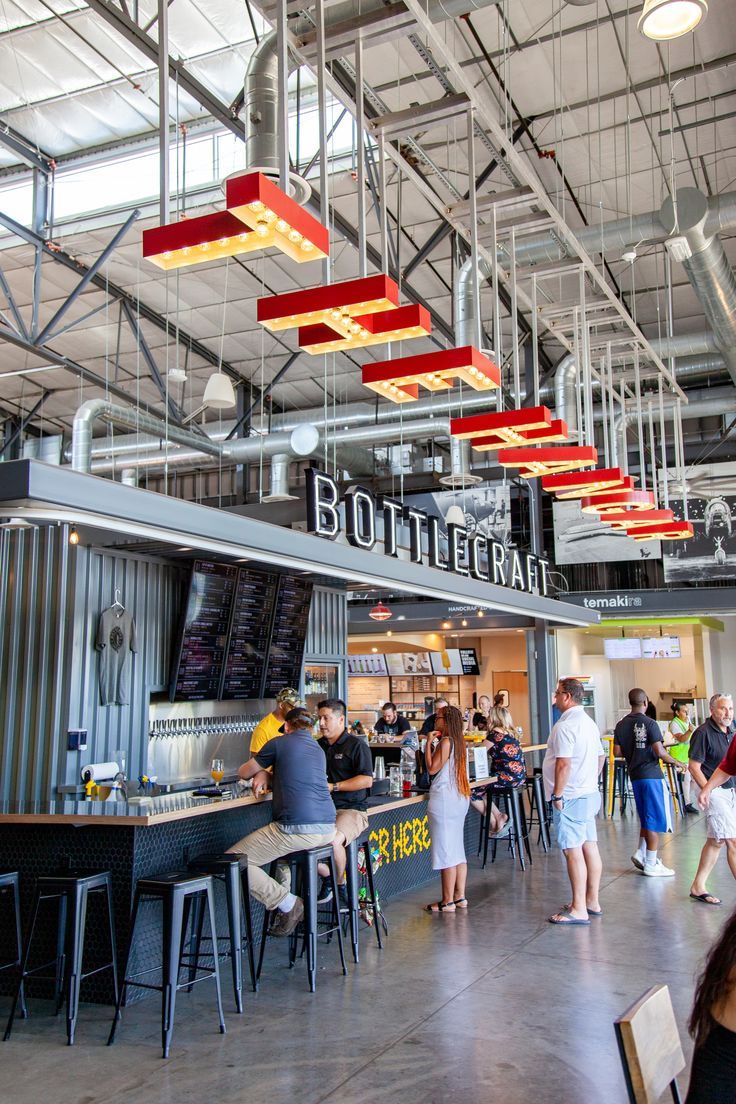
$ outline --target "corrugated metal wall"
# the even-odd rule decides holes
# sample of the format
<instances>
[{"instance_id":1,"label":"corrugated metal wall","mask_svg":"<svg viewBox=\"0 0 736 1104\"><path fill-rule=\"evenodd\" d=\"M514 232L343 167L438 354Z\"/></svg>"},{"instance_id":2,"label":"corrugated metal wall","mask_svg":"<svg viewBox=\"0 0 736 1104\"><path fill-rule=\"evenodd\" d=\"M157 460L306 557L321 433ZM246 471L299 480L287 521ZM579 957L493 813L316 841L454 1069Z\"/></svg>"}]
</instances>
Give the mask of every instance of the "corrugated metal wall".
<instances>
[{"instance_id":1,"label":"corrugated metal wall","mask_svg":"<svg viewBox=\"0 0 736 1104\"><path fill-rule=\"evenodd\" d=\"M305 653L310 658L339 658L347 655L347 634L348 624L347 595L344 590L336 590L315 586L310 613Z\"/></svg>"},{"instance_id":2,"label":"corrugated metal wall","mask_svg":"<svg viewBox=\"0 0 736 1104\"><path fill-rule=\"evenodd\" d=\"M67 752L61 752L58 734L65 726L68 680L64 674L70 670L73 647L72 604L74 568L74 552L60 527L0 531L0 741L0 796L3 800L46 797L54 789Z\"/></svg>"}]
</instances>

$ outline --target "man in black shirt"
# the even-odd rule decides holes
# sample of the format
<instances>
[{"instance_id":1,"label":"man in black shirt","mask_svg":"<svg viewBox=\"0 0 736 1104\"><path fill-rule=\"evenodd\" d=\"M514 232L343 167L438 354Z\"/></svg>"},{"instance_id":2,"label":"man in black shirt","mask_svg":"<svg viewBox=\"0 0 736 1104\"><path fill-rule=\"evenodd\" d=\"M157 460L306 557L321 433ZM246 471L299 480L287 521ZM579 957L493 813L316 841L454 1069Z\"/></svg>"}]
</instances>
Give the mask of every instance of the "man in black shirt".
<instances>
[{"instance_id":1,"label":"man in black shirt","mask_svg":"<svg viewBox=\"0 0 736 1104\"><path fill-rule=\"evenodd\" d=\"M404 717L398 714L396 706L393 702L386 702L382 707L382 716L377 722L375 728L375 733L393 736L402 735L411 728L409 721Z\"/></svg>"},{"instance_id":2,"label":"man in black shirt","mask_svg":"<svg viewBox=\"0 0 736 1104\"><path fill-rule=\"evenodd\" d=\"M419 736L429 736L432 732L436 731L436 722L438 713L442 712L449 704L447 700L442 698L437 698L434 703L435 711L429 716L425 720L419 732Z\"/></svg>"},{"instance_id":3,"label":"man in black shirt","mask_svg":"<svg viewBox=\"0 0 736 1104\"><path fill-rule=\"evenodd\" d=\"M690 892L691 898L708 905L720 905L722 901L707 891L706 883L725 842L730 870L736 878L736 778L731 777L717 790L713 790L706 812L706 825L707 839L702 851L697 871ZM702 791L725 756L733 735L734 706L731 694L717 693L710 698L710 717L695 730L691 738L688 765L691 776Z\"/></svg>"},{"instance_id":4,"label":"man in black shirt","mask_svg":"<svg viewBox=\"0 0 736 1104\"><path fill-rule=\"evenodd\" d=\"M336 831L333 843L338 885L344 882L346 863L346 846L361 835L368 828L367 805L368 793L373 783L373 771L371 751L366 741L350 734L346 729L346 704L340 699L327 699L318 703L319 726L321 737L318 742L326 757L328 786L336 809ZM319 900L324 902L328 897L324 888ZM324 868L319 870L324 879L328 870Z\"/></svg>"},{"instance_id":5,"label":"man in black shirt","mask_svg":"<svg viewBox=\"0 0 736 1104\"><path fill-rule=\"evenodd\" d=\"M640 687L629 691L630 714L620 720L614 729L614 751L617 756L623 756L627 763L641 828L638 850L631 856L631 861L644 875L652 877L668 877L674 875L674 870L666 867L657 856L659 834L672 830L672 813L669 789L660 765L660 760L681 770L682 765L665 750L661 731L656 722L647 715L648 697Z\"/></svg>"}]
</instances>

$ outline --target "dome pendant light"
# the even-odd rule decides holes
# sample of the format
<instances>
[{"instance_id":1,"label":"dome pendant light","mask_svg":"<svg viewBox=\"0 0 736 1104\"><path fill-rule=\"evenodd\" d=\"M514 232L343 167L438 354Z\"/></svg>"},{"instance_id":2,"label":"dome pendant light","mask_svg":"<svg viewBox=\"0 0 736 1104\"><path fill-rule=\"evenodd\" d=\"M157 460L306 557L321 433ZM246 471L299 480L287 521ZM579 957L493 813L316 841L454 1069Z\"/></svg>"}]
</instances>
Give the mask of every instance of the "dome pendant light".
<instances>
[{"instance_id":1,"label":"dome pendant light","mask_svg":"<svg viewBox=\"0 0 736 1104\"><path fill-rule=\"evenodd\" d=\"M667 41L675 39L693 31L705 17L708 11L707 0L645 0L644 7L638 22L638 30L645 36L655 41Z\"/></svg>"},{"instance_id":2,"label":"dome pendant light","mask_svg":"<svg viewBox=\"0 0 736 1104\"><path fill-rule=\"evenodd\" d=\"M386 605L379 601L369 612L369 617L374 620L381 622L390 619L392 616L392 612Z\"/></svg>"}]
</instances>

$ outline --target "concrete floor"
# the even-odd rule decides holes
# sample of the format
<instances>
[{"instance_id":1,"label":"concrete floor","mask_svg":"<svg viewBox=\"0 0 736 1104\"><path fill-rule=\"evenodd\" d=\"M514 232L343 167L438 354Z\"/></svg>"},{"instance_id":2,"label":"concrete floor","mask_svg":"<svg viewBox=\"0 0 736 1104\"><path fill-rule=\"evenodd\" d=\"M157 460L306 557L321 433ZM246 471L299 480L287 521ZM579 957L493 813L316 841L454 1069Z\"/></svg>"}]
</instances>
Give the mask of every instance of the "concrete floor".
<instances>
[{"instance_id":1,"label":"concrete floor","mask_svg":"<svg viewBox=\"0 0 736 1104\"><path fill-rule=\"evenodd\" d=\"M711 886L725 901L721 910L698 905L686 897L704 836L703 820L694 817L665 845L663 859L678 872L673 880L644 879L628 861L637 835L634 817L599 824L604 871L601 901L606 917L587 928L563 929L549 925L545 918L569 898L561 855L534 850L534 865L523 874L504 853L482 873L471 859L469 912L440 916L424 915L420 906L437 896L429 886L389 903L391 929L384 952L377 951L371 932L365 932L361 963L344 979L338 970L336 945L321 949L317 994L308 994L303 967L289 973L281 963L281 947L271 945L260 994L246 996L246 1012L238 1018L226 986L227 1036L218 1035L209 982L179 999L171 1059L160 1059L158 999L134 1006L125 1015L114 1048L104 1048L110 1010L88 1005L82 1007L75 1048L64 1046L63 1020L53 1022L47 1004L38 1001L28 1022L18 1021L11 1041L0 1045L0 1101L4 1104L183 1104L251 1102L443 1104L457 1098L467 1103L623 1104L626 1095L611 1021L653 983L669 984L687 1057L691 1054L685 1027L700 961L736 900L736 888L722 856Z\"/></svg>"}]
</instances>

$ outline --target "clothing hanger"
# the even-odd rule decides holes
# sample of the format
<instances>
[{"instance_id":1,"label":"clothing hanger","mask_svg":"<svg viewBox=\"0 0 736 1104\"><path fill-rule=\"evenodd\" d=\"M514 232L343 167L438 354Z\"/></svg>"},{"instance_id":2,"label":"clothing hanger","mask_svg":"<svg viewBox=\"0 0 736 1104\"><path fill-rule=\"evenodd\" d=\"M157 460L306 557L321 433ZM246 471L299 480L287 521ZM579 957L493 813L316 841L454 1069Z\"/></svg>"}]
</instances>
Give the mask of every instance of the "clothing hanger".
<instances>
[{"instance_id":1,"label":"clothing hanger","mask_svg":"<svg viewBox=\"0 0 736 1104\"><path fill-rule=\"evenodd\" d=\"M125 612L125 608L123 604L120 599L120 595L121 593L120 588L116 587L114 593L114 601L111 608L121 613Z\"/></svg>"}]
</instances>

